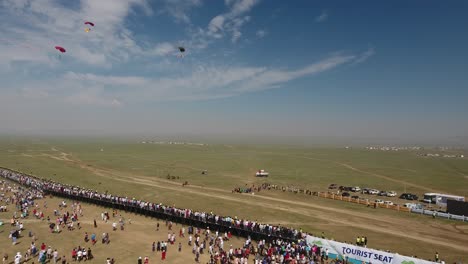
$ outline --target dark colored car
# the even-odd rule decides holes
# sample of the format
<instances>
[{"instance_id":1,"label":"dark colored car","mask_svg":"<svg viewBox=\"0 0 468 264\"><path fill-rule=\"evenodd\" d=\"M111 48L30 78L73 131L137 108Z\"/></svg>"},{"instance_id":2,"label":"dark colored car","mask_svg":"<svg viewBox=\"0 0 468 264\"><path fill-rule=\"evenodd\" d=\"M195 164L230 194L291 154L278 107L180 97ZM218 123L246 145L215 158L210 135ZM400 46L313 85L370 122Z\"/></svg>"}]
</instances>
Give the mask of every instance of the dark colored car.
<instances>
[{"instance_id":1,"label":"dark colored car","mask_svg":"<svg viewBox=\"0 0 468 264\"><path fill-rule=\"evenodd\" d=\"M347 192L343 192L342 195L344 197L348 197L351 195Z\"/></svg>"},{"instance_id":2,"label":"dark colored car","mask_svg":"<svg viewBox=\"0 0 468 264\"><path fill-rule=\"evenodd\" d=\"M380 196L387 196L387 192L385 191L381 191L377 194Z\"/></svg>"},{"instance_id":3,"label":"dark colored car","mask_svg":"<svg viewBox=\"0 0 468 264\"><path fill-rule=\"evenodd\" d=\"M355 195L350 197L354 199L359 199L359 196Z\"/></svg>"},{"instance_id":4,"label":"dark colored car","mask_svg":"<svg viewBox=\"0 0 468 264\"><path fill-rule=\"evenodd\" d=\"M401 199L412 200L418 200L418 196L414 194L408 193L404 193L402 194L401 194L399 198Z\"/></svg>"},{"instance_id":5,"label":"dark colored car","mask_svg":"<svg viewBox=\"0 0 468 264\"><path fill-rule=\"evenodd\" d=\"M337 184L330 184L328 188L329 189L337 189L338 188Z\"/></svg>"}]
</instances>

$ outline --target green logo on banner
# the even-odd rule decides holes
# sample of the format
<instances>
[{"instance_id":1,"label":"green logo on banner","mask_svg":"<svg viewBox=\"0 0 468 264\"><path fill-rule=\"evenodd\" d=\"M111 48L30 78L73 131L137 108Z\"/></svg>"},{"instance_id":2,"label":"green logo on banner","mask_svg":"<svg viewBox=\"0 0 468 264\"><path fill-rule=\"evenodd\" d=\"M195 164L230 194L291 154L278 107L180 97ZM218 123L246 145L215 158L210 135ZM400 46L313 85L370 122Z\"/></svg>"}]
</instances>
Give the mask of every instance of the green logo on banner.
<instances>
[{"instance_id":1,"label":"green logo on banner","mask_svg":"<svg viewBox=\"0 0 468 264\"><path fill-rule=\"evenodd\" d=\"M407 260L403 261L402 260L401 264L415 264L415 262L413 261L405 261Z\"/></svg>"},{"instance_id":2,"label":"green logo on banner","mask_svg":"<svg viewBox=\"0 0 468 264\"><path fill-rule=\"evenodd\" d=\"M318 240L314 241L313 240L313 244L321 246L323 246L322 242ZM401 264L405 264L407 263L403 263ZM407 264L409 264L408 262Z\"/></svg>"}]
</instances>

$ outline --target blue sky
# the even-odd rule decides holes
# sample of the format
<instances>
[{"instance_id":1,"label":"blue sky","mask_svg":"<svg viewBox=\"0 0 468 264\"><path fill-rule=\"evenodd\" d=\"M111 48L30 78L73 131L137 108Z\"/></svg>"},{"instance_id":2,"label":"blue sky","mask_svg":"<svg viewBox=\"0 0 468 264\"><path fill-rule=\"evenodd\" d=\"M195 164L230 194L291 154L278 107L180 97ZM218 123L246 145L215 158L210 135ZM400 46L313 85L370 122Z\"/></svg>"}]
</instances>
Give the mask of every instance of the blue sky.
<instances>
[{"instance_id":1,"label":"blue sky","mask_svg":"<svg viewBox=\"0 0 468 264\"><path fill-rule=\"evenodd\" d=\"M453 0L450 5L435 1L308 1L246 0L72 0L0 0L0 112L1 132L54 133L144 134L151 135L176 133L287 136L321 136L347 138L377 138L443 140L457 139L468 135L468 66L467 3ZM84 21L93 21L96 26L86 34ZM63 46L68 51L59 58L55 45ZM187 48L183 58L179 56L178 46Z\"/></svg>"}]
</instances>

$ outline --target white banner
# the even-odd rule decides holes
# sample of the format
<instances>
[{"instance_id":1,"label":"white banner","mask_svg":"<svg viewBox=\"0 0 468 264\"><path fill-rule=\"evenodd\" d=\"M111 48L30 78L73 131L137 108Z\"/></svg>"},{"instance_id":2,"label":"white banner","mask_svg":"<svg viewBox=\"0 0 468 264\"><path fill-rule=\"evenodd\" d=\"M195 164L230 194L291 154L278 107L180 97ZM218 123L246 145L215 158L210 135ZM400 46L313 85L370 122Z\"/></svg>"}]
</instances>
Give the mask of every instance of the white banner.
<instances>
[{"instance_id":1,"label":"white banner","mask_svg":"<svg viewBox=\"0 0 468 264\"><path fill-rule=\"evenodd\" d=\"M437 262L427 261L425 260L408 257L397 254L394 254L394 262L392 263L399 264L432 264Z\"/></svg>"},{"instance_id":2,"label":"white banner","mask_svg":"<svg viewBox=\"0 0 468 264\"><path fill-rule=\"evenodd\" d=\"M307 243L312 246L314 244L323 248L323 250L328 249L330 254L334 254L343 258L347 257L351 260L363 261L367 263L392 264L431 264L436 262L427 261L399 255L399 254L390 253L373 249L362 247L320 238L311 236L307 236L306 239Z\"/></svg>"}]
</instances>

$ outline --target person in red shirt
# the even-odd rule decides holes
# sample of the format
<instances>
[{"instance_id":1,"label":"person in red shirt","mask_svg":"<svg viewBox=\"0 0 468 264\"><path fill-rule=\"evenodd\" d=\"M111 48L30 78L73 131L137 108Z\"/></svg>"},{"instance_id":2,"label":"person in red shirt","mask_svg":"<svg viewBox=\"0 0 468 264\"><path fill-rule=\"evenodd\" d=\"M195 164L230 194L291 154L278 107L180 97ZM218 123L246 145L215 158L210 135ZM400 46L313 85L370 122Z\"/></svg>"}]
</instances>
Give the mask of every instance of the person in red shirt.
<instances>
[{"instance_id":1,"label":"person in red shirt","mask_svg":"<svg viewBox=\"0 0 468 264\"><path fill-rule=\"evenodd\" d=\"M46 249L46 245L43 243L42 243L40 248L42 249L40 250L45 250Z\"/></svg>"}]
</instances>

